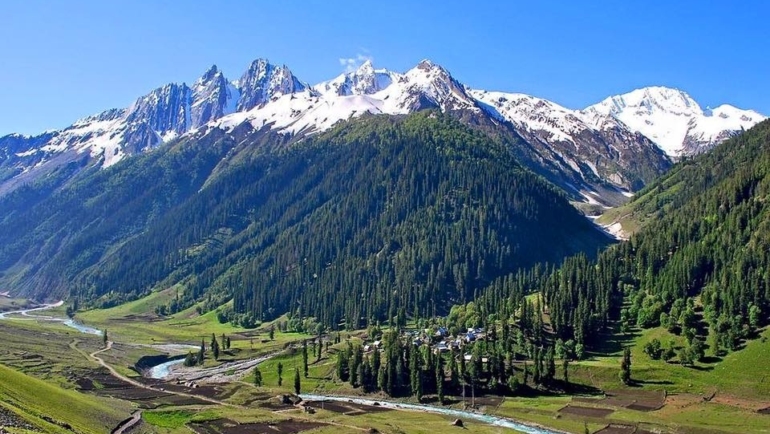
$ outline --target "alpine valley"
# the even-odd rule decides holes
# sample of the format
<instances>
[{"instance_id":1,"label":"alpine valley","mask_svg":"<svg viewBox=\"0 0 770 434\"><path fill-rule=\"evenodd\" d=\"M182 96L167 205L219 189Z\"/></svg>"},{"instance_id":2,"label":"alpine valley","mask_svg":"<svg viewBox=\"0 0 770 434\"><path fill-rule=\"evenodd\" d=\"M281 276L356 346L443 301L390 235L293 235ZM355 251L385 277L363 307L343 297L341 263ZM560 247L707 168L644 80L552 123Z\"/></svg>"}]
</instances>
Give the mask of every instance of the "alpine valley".
<instances>
[{"instance_id":1,"label":"alpine valley","mask_svg":"<svg viewBox=\"0 0 770 434\"><path fill-rule=\"evenodd\" d=\"M234 81L213 65L194 84L169 83L123 107L83 118L66 128L33 136L0 136L0 420L0 432L164 433L321 432L432 432L465 428L475 432L680 433L766 432L770 423L766 361L770 354L770 201L770 122L761 114L727 105L704 109L683 90L648 86L575 110L532 95L471 88L428 59L404 73L375 68L369 61L328 81L310 85L287 68L258 58Z\"/></svg>"}]
</instances>

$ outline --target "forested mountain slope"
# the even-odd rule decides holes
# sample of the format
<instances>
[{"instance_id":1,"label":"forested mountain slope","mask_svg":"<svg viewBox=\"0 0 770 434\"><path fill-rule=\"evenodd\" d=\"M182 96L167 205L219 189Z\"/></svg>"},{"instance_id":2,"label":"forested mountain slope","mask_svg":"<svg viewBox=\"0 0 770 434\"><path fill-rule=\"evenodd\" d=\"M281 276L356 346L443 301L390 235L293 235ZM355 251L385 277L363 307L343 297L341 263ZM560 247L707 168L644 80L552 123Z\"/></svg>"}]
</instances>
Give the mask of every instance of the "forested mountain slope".
<instances>
[{"instance_id":1,"label":"forested mountain slope","mask_svg":"<svg viewBox=\"0 0 770 434\"><path fill-rule=\"evenodd\" d=\"M62 189L38 203L19 202L2 223L4 284L27 290L52 297L66 296L68 290L83 303L108 305L180 283L179 297L168 308L171 312L205 298L208 309L234 298L233 319L246 323L300 309L326 323L360 325L361 318L383 318L397 310L426 315L445 312L451 304L471 299L495 277L543 261L555 261L578 252L594 253L610 241L573 208L554 186L518 165L505 146L445 115L430 111L402 117L367 116L276 153L245 153L203 184L221 157L238 146L225 137L220 141L181 143L171 150L149 154L131 165L118 164ZM198 155L192 168L181 163L190 153ZM18 234L10 228L27 224Z\"/></svg>"},{"instance_id":2,"label":"forested mountain slope","mask_svg":"<svg viewBox=\"0 0 770 434\"><path fill-rule=\"evenodd\" d=\"M0 286L14 294L50 299L66 297L80 273L98 263L104 255L145 230L170 210L197 193L226 156L242 150L244 137L239 134L226 135L220 132L202 138L194 137L103 170L89 166L86 159L60 167L47 176L27 185L0 199ZM281 138L274 135L249 132L248 148L253 152L267 145L281 142Z\"/></svg>"},{"instance_id":3,"label":"forested mountain slope","mask_svg":"<svg viewBox=\"0 0 770 434\"><path fill-rule=\"evenodd\" d=\"M553 187L516 164L505 147L443 115L432 112L413 115L403 119L378 116L351 123L302 144L285 153L259 156L220 175L211 185L108 258L84 282L78 293L90 299L104 295L104 287L138 294L161 280L164 287L180 281L186 287L179 304L185 306L209 293L212 308L233 295L235 318L243 322L271 318L297 308L327 324L361 325L360 318L384 318L399 308L425 315L443 313L452 303L470 299L495 276L541 261L553 261L577 251L594 252L609 241L576 212Z\"/></svg>"},{"instance_id":4,"label":"forested mountain slope","mask_svg":"<svg viewBox=\"0 0 770 434\"><path fill-rule=\"evenodd\" d=\"M517 278L501 279L479 302L487 312L510 313L513 305L508 300L520 301L527 291L542 291L557 336L589 342L612 319L619 319L622 327L637 325L644 328L660 325L683 334L697 347L706 339L713 352L739 348L740 340L753 336L753 331L767 322L770 305L770 161L770 122L765 121L740 136L731 139L708 153L680 163L665 177L654 183L626 207L626 211L647 217L644 227L628 241L612 247L598 257L597 262L581 258L568 259L559 269L543 273L524 273Z\"/></svg>"}]
</instances>

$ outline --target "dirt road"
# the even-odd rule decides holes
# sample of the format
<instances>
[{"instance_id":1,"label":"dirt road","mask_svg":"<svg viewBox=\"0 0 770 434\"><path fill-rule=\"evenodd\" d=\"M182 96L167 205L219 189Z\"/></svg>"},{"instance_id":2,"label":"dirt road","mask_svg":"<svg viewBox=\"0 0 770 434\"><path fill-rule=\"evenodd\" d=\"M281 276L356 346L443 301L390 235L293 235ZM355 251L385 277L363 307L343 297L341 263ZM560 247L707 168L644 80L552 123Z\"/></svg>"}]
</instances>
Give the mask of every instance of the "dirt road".
<instances>
[{"instance_id":1,"label":"dirt road","mask_svg":"<svg viewBox=\"0 0 770 434\"><path fill-rule=\"evenodd\" d=\"M116 428L111 431L111 434L123 434L128 431L134 426L141 421L142 414L141 410L136 410L132 415L132 417L122 422Z\"/></svg>"},{"instance_id":2,"label":"dirt road","mask_svg":"<svg viewBox=\"0 0 770 434\"><path fill-rule=\"evenodd\" d=\"M102 359L98 354L111 350L113 343L112 341L108 341L106 347L89 354L90 358L102 366L109 370L110 374L115 377L136 387L150 390L159 391L185 397L193 398L220 405L236 408L242 408L239 406L215 399L195 394L169 390L148 385L135 380L120 373ZM77 340L73 343L73 347L76 348Z\"/></svg>"}]
</instances>

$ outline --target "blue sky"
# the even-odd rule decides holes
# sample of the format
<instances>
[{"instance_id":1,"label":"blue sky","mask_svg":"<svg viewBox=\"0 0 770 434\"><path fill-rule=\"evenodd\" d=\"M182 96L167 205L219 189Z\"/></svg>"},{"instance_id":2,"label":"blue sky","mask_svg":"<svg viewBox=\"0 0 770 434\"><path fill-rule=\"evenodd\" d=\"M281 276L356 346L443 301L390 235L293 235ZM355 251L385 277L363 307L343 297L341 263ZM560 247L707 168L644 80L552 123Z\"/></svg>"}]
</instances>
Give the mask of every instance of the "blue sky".
<instances>
[{"instance_id":1,"label":"blue sky","mask_svg":"<svg viewBox=\"0 0 770 434\"><path fill-rule=\"evenodd\" d=\"M571 108L582 108L607 96L654 84L684 89L705 107L726 103L770 114L769 2L757 1L508 1L469 2L451 1L224 1L45 1L26 0L0 3L0 16L4 17L0 32L0 102L0 136L14 131L28 134L70 125L75 119L113 107L123 107L151 89L172 81L191 83L215 62L231 80L237 78L252 60L261 56L288 65L301 80L313 83L332 78L343 71L340 58L372 57L376 66L404 72L425 57L444 66L460 81L475 88L521 92L547 98Z\"/></svg>"}]
</instances>

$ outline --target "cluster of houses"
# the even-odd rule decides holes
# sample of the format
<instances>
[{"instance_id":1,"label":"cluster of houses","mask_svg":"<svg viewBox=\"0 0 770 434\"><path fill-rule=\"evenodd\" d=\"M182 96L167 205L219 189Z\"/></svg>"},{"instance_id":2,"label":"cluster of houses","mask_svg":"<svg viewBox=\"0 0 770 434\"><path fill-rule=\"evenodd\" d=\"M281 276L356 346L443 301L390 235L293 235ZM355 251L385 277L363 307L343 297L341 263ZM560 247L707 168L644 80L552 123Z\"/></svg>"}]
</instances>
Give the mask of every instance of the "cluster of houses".
<instances>
[{"instance_id":1,"label":"cluster of houses","mask_svg":"<svg viewBox=\"0 0 770 434\"><path fill-rule=\"evenodd\" d=\"M468 328L466 332L453 336L449 332L445 327L440 327L434 331L430 329L421 330L405 330L402 334L402 339L412 341L413 345L418 346L426 345L430 347L435 354L439 354L456 350L461 351L468 344L485 337L485 332L483 328ZM369 352L381 349L382 343L379 339L372 342L364 344L364 352ZM471 354L464 354L465 361L471 361Z\"/></svg>"}]
</instances>

